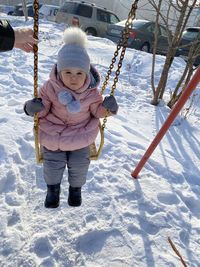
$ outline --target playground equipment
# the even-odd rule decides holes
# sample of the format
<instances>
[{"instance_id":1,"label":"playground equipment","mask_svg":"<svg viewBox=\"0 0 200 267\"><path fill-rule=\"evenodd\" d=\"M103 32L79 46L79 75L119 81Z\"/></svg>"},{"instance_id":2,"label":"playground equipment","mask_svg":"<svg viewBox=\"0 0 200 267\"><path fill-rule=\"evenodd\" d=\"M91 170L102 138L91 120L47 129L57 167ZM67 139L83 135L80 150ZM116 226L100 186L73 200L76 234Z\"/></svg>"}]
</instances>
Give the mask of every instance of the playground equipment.
<instances>
[{"instance_id":1,"label":"playground equipment","mask_svg":"<svg viewBox=\"0 0 200 267\"><path fill-rule=\"evenodd\" d=\"M158 133L146 151L144 155L138 164L135 169L131 174L133 178L137 178L138 175L141 170L155 149L165 134L176 117L186 102L189 97L195 89L200 81L200 67L198 67L193 77L188 84L184 90L181 96L172 110L170 114L163 125Z\"/></svg>"}]
</instances>

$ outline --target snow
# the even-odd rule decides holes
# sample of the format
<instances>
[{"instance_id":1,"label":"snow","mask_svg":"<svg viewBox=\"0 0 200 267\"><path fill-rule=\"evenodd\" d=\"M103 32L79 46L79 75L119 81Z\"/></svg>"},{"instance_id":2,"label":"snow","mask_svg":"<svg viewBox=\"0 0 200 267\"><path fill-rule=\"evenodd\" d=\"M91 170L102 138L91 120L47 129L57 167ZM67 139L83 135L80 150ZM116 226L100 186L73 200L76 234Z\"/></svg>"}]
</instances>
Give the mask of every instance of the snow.
<instances>
[{"instance_id":1,"label":"snow","mask_svg":"<svg viewBox=\"0 0 200 267\"><path fill-rule=\"evenodd\" d=\"M0 249L0 266L5 267L120 267L177 267L182 265L179 258L172 249L168 241L169 236L189 267L200 267L200 169L199 165L200 151L200 122L199 87L195 92L195 100L186 121L183 117L183 112L181 112L141 171L137 179L132 179L131 174L170 113L170 109L166 105L170 91L174 88L184 68L184 60L176 58L170 70L165 99L156 107L150 104L152 96L151 87L151 65L152 55L134 50L127 49L115 95L120 107L118 115L108 119L105 132L105 144L100 160L91 162L86 185L82 188L83 202L81 207L75 208L69 207L67 203L68 190L67 171L63 177L60 208L54 209L45 209L43 204L46 192L46 186L42 176L42 165L36 164L33 130L33 119L23 113L23 103L33 97L33 55L24 53L18 50L0 54L0 140ZM46 80L53 65L56 61L56 55L61 43L64 26L41 20L40 25L39 63L39 85ZM103 82L116 46L109 40L89 36L89 53L93 64L98 68ZM155 83L158 83L165 57L157 55L156 60ZM13 26L25 26L32 27L32 19L26 22L21 18L14 17L10 20ZM104 95L109 94L112 81ZM189 100L184 109L190 105Z\"/></svg>"}]
</instances>

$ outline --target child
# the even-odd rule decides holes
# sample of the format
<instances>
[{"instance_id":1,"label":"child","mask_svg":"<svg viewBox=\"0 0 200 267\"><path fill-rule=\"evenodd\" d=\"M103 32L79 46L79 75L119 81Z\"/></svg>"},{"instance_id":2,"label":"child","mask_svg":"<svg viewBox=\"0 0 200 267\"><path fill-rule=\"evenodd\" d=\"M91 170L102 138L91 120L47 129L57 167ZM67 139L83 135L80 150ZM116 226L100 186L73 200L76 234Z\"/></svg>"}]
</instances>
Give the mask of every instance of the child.
<instances>
[{"instance_id":1,"label":"child","mask_svg":"<svg viewBox=\"0 0 200 267\"><path fill-rule=\"evenodd\" d=\"M40 145L42 146L44 162L43 167L44 178L47 185L47 195L45 201L45 208L55 208L59 206L60 186L65 168L68 167L69 194L68 199L69 206L80 206L82 201L81 196L81 188L85 183L90 161L89 145L93 143L98 133L99 118L103 118L107 112L111 115L117 113L118 106L114 97L110 96L103 99L97 88L100 82L100 78L97 71L90 63L90 59L85 47L87 39L86 35L80 28L70 27L65 30L64 35L64 44L58 53L57 63L53 68L50 74L50 77L40 89L38 98L27 101L24 106L25 113L32 116L38 111Z\"/></svg>"}]
</instances>

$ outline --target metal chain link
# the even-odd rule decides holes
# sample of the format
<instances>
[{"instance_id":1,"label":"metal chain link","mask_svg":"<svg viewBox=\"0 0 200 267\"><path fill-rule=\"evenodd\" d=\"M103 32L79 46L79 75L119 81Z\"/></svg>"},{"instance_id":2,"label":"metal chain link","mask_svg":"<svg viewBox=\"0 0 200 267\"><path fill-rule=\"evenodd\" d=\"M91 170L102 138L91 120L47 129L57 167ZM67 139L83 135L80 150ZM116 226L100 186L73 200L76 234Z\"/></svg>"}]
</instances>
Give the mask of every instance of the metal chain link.
<instances>
[{"instance_id":1,"label":"metal chain link","mask_svg":"<svg viewBox=\"0 0 200 267\"><path fill-rule=\"evenodd\" d=\"M38 95L38 45L36 44L34 44L34 76L34 97L37 97ZM38 0L34 0L33 6L34 14L34 28L33 26L34 34L34 38L37 39L38 39L38 34L39 22L39 5Z\"/></svg>"},{"instance_id":2,"label":"metal chain link","mask_svg":"<svg viewBox=\"0 0 200 267\"><path fill-rule=\"evenodd\" d=\"M37 98L38 96L38 45L36 44L35 43L33 48L34 52L34 97ZM38 119L37 112L34 116L34 129L35 143L36 157L37 163L41 163L42 161L41 155L40 154L39 137L38 133L39 129L38 123ZM38 40L39 19L39 2L38 0L34 0L33 4L34 16L34 24L33 28L34 34L33 33L34 38Z\"/></svg>"},{"instance_id":3,"label":"metal chain link","mask_svg":"<svg viewBox=\"0 0 200 267\"><path fill-rule=\"evenodd\" d=\"M101 90L101 94L103 94L105 90L109 80L111 74L117 59L120 49L122 48L119 61L117 66L117 70L115 72L115 76L110 95L114 95L114 92L116 88L116 86L122 65L128 43L129 36L132 25L132 23L135 18L135 14L137 9L137 5L139 1L140 0L135 0L128 15L121 37L117 45L117 47L108 70L106 77ZM104 130L107 120L107 114L104 118L103 121L101 128Z\"/></svg>"}]
</instances>

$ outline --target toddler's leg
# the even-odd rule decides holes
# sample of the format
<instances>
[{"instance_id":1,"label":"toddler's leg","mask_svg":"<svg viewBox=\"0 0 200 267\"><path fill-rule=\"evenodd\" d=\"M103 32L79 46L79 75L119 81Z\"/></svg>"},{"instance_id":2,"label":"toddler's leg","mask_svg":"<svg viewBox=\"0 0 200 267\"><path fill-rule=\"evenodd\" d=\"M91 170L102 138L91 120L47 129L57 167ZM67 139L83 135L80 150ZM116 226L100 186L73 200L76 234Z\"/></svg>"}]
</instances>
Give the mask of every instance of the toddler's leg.
<instances>
[{"instance_id":1,"label":"toddler's leg","mask_svg":"<svg viewBox=\"0 0 200 267\"><path fill-rule=\"evenodd\" d=\"M49 185L60 184L62 179L63 175L66 165L67 160L66 156L66 152L58 150L56 151L51 151L45 148L43 148L43 156L44 160L43 167L43 171L45 182Z\"/></svg>"},{"instance_id":2,"label":"toddler's leg","mask_svg":"<svg viewBox=\"0 0 200 267\"><path fill-rule=\"evenodd\" d=\"M68 152L68 159L67 163L68 171L68 178L69 184L73 187L81 187L85 184L89 166L90 162L90 154L89 147L87 147L77 150Z\"/></svg>"},{"instance_id":3,"label":"toddler's leg","mask_svg":"<svg viewBox=\"0 0 200 267\"><path fill-rule=\"evenodd\" d=\"M60 151L52 151L48 150L45 148L43 148L43 152L44 162L43 166L44 178L47 184L47 193L45 201L45 207L48 208L56 208L59 206L60 196L60 184L62 179L66 164L66 152Z\"/></svg>"},{"instance_id":4,"label":"toddler's leg","mask_svg":"<svg viewBox=\"0 0 200 267\"><path fill-rule=\"evenodd\" d=\"M68 180L70 185L69 190L68 204L71 206L80 206L82 201L81 196L81 187L85 184L88 170L90 162L90 152L89 147L87 147L82 149L68 152L68 160L67 164L68 168Z\"/></svg>"}]
</instances>

